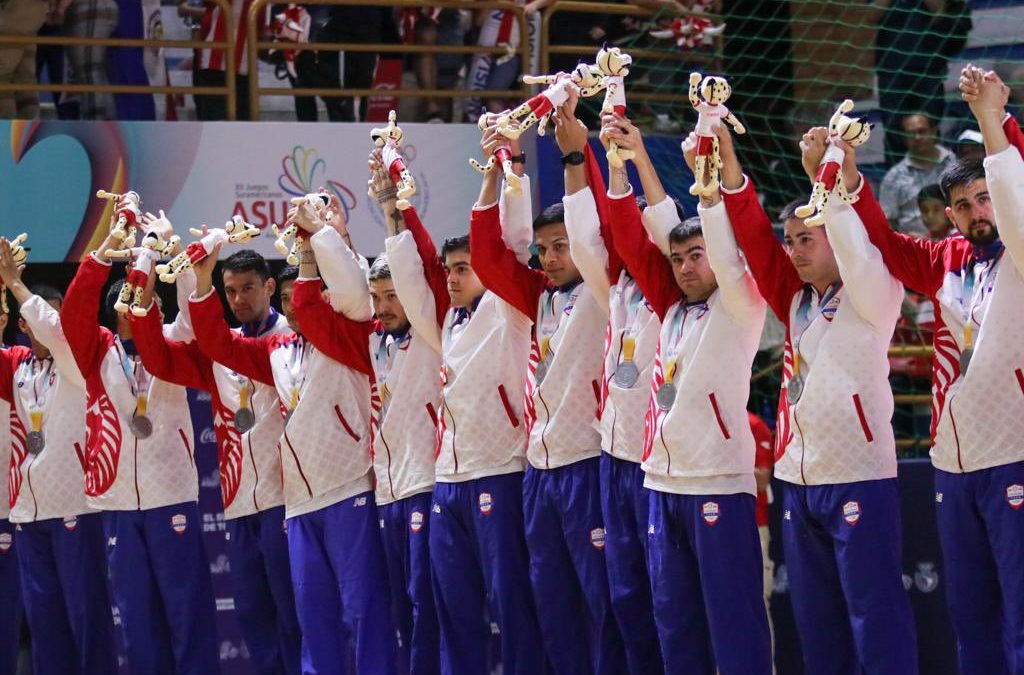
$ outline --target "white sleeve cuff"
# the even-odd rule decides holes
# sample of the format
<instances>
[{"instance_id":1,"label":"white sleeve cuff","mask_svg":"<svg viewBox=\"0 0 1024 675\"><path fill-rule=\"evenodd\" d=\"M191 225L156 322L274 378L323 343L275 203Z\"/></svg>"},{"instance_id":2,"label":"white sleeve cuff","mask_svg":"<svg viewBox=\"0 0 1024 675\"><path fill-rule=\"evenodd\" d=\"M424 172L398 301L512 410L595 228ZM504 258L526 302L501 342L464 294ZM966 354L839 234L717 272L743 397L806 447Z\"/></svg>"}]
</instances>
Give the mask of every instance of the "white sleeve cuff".
<instances>
[{"instance_id":1,"label":"white sleeve cuff","mask_svg":"<svg viewBox=\"0 0 1024 675\"><path fill-rule=\"evenodd\" d=\"M735 189L728 189L723 186L720 186L720 189L723 194L738 194L742 192L747 188L749 180L748 176L744 173L742 181L741 186Z\"/></svg>"}]
</instances>

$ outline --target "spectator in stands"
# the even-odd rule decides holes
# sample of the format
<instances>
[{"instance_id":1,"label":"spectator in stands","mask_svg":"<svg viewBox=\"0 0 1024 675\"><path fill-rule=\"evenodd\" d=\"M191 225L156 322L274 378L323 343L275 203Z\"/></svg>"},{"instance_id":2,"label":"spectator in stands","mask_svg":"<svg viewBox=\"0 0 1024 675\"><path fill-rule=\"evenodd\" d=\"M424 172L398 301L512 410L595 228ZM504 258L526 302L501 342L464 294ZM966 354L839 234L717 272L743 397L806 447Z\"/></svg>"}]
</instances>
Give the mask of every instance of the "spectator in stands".
<instances>
[{"instance_id":1,"label":"spectator in stands","mask_svg":"<svg viewBox=\"0 0 1024 675\"><path fill-rule=\"evenodd\" d=\"M50 6L47 0L8 0L0 3L0 34L35 35L43 25L49 12ZM19 83L36 84L35 53L35 45L9 45L0 47L0 83ZM38 93L25 91L13 92L0 92L0 118L7 119L15 118L30 119L38 116Z\"/></svg>"},{"instance_id":2,"label":"spectator in stands","mask_svg":"<svg viewBox=\"0 0 1024 675\"><path fill-rule=\"evenodd\" d=\"M65 53L65 47L58 45L39 45L36 50L36 79L41 82L45 81L56 84L64 83L69 78L68 63ZM78 119L79 113L78 95L64 92L51 92L58 119ZM46 19L38 34L47 37L63 35L64 9L59 2L52 3Z\"/></svg>"},{"instance_id":3,"label":"spectator in stands","mask_svg":"<svg viewBox=\"0 0 1024 675\"><path fill-rule=\"evenodd\" d=\"M920 236L928 234L916 201L922 187L938 182L939 175L955 158L952 152L938 143L938 127L936 121L924 112L915 112L902 117L900 123L906 141L907 155L887 172L881 184L879 200L889 220L897 231Z\"/></svg>"},{"instance_id":4,"label":"spectator in stands","mask_svg":"<svg viewBox=\"0 0 1024 675\"><path fill-rule=\"evenodd\" d=\"M867 19L871 23L878 22L875 48L875 64L878 81L879 101L885 131L886 165L894 164L904 148L898 133L898 120L912 112L923 111L935 119L942 119L944 111L944 82L947 76L949 59L963 49L972 26L967 0L873 0Z\"/></svg>"},{"instance_id":5,"label":"spectator in stands","mask_svg":"<svg viewBox=\"0 0 1024 675\"><path fill-rule=\"evenodd\" d=\"M118 23L119 11L116 0L62 0L65 10L65 34L72 37L110 38ZM69 46L66 51L71 67L71 83L76 84L108 85L106 54L106 46ZM113 96L108 93L82 93L80 97L80 118L85 119L113 119L116 113Z\"/></svg>"},{"instance_id":6,"label":"spectator in stands","mask_svg":"<svg viewBox=\"0 0 1024 675\"><path fill-rule=\"evenodd\" d=\"M247 38L247 21L252 0L230 0L234 36L227 36L227 23L220 6L212 2L207 3L201 22L199 31L201 40L212 43L225 40L245 46ZM223 49L202 49L197 52L198 67L195 71L195 86L221 87L226 85L226 55ZM246 120L250 119L249 102L249 68L247 47L235 49L236 120ZM221 95L196 95L195 99L197 119L205 121L228 120L226 96ZM261 32L269 25L264 14Z\"/></svg>"},{"instance_id":7,"label":"spectator in stands","mask_svg":"<svg viewBox=\"0 0 1024 675\"><path fill-rule=\"evenodd\" d=\"M922 222L928 232L925 238L932 240L939 240L944 239L951 235L954 226L946 213L945 201L938 184L929 184L921 189L917 196L917 200Z\"/></svg>"},{"instance_id":8,"label":"spectator in stands","mask_svg":"<svg viewBox=\"0 0 1024 675\"><path fill-rule=\"evenodd\" d=\"M982 134L976 129L966 128L958 135L955 150L956 158L961 161L979 162L983 160L985 156L985 152Z\"/></svg>"},{"instance_id":9,"label":"spectator in stands","mask_svg":"<svg viewBox=\"0 0 1024 675\"><path fill-rule=\"evenodd\" d=\"M405 43L423 46L438 46L440 34L439 25L443 14L458 14L451 9L408 7L400 9L402 39ZM434 90L439 88L438 55L432 51L413 55L411 60L418 87L422 90ZM428 122L445 122L446 116L442 109L442 101L436 98L426 98L420 101L422 108L419 119Z\"/></svg>"},{"instance_id":10,"label":"spectator in stands","mask_svg":"<svg viewBox=\"0 0 1024 675\"><path fill-rule=\"evenodd\" d=\"M1016 61L1003 61L995 64L993 69L1000 78L1010 89L1009 101L1006 110L1019 119L1021 108L1024 104L1024 62Z\"/></svg>"}]
</instances>

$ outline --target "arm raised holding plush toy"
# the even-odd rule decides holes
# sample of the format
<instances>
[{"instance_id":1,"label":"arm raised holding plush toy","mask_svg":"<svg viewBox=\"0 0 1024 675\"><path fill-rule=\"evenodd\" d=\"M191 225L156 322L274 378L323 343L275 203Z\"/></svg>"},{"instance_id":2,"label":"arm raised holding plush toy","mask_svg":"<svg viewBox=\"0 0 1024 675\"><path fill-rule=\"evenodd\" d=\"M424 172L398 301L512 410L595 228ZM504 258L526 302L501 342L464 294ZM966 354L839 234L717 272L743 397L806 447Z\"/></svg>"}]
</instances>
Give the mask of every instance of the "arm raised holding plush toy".
<instances>
[{"instance_id":1,"label":"arm raised holding plush toy","mask_svg":"<svg viewBox=\"0 0 1024 675\"><path fill-rule=\"evenodd\" d=\"M157 265L155 269L161 280L167 283L174 283L178 276L187 271L210 255L216 245L230 243L245 243L260 235L260 230L242 219L240 215L236 215L226 222L224 228L202 229L191 228L189 233L202 238L188 245L185 250L173 257L167 264Z\"/></svg>"}]
</instances>

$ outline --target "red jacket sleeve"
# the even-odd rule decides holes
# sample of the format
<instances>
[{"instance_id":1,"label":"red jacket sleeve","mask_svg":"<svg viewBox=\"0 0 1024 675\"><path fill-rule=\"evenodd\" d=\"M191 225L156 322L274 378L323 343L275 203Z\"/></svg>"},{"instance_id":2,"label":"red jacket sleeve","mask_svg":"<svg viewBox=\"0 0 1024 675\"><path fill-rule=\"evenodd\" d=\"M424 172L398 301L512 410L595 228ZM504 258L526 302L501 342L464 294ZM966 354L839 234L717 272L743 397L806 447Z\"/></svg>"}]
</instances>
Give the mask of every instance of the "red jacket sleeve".
<instances>
[{"instance_id":1,"label":"red jacket sleeve","mask_svg":"<svg viewBox=\"0 0 1024 675\"><path fill-rule=\"evenodd\" d=\"M431 290L435 301L435 308L438 325L443 325L445 315L450 307L451 300L447 290L447 275L434 243L414 208L410 208L402 213L407 229L411 232L423 265L427 283Z\"/></svg>"},{"instance_id":2,"label":"red jacket sleeve","mask_svg":"<svg viewBox=\"0 0 1024 675\"><path fill-rule=\"evenodd\" d=\"M486 209L473 211L471 217L470 234L471 256L473 269L484 286L532 320L536 319L538 302L547 285L547 276L542 272L531 269L518 261L513 251L507 246L502 238L498 204Z\"/></svg>"},{"instance_id":3,"label":"red jacket sleeve","mask_svg":"<svg viewBox=\"0 0 1024 675\"><path fill-rule=\"evenodd\" d=\"M15 346L0 350L0 400L6 401L10 405L14 406L13 389L13 376L21 361L29 357L31 353L31 349L21 346ZM2 423L7 424L9 420L3 420Z\"/></svg>"},{"instance_id":4,"label":"red jacket sleeve","mask_svg":"<svg viewBox=\"0 0 1024 675\"><path fill-rule=\"evenodd\" d=\"M748 415L755 444L755 468L772 468L774 461L774 454L773 449L772 434L764 420L760 417L748 411Z\"/></svg>"},{"instance_id":5,"label":"red jacket sleeve","mask_svg":"<svg viewBox=\"0 0 1024 675\"><path fill-rule=\"evenodd\" d=\"M80 265L67 291L60 311L61 321L65 336L82 374L87 379L95 372L104 356L108 343L104 338L104 328L98 324L101 292L109 276L110 266L100 263L90 255Z\"/></svg>"},{"instance_id":6,"label":"red jacket sleeve","mask_svg":"<svg viewBox=\"0 0 1024 675\"><path fill-rule=\"evenodd\" d=\"M213 379L212 362L202 352L196 342L187 343L169 340L163 335L163 326L160 312L155 303L144 317L130 316L134 341L146 370L154 377L173 384L212 392L215 385Z\"/></svg>"},{"instance_id":7,"label":"red jacket sleeve","mask_svg":"<svg viewBox=\"0 0 1024 675\"><path fill-rule=\"evenodd\" d=\"M230 330L225 320L222 306L218 294L214 291L202 300L190 302L190 310L199 348L208 358L256 381L272 386L274 382L269 353L273 336L264 336L256 338L243 337Z\"/></svg>"},{"instance_id":8,"label":"red jacket sleeve","mask_svg":"<svg viewBox=\"0 0 1024 675\"><path fill-rule=\"evenodd\" d=\"M300 280L294 284L293 305L302 333L318 349L330 358L348 367L363 373L372 378L374 374L373 366L370 358L368 338L374 324L369 321L361 322L352 320L334 311L322 297L320 280Z\"/></svg>"},{"instance_id":9,"label":"red jacket sleeve","mask_svg":"<svg viewBox=\"0 0 1024 675\"><path fill-rule=\"evenodd\" d=\"M1011 145L1016 147L1023 157L1024 155L1024 134L1021 130L1017 121L1012 115L1007 115L1003 124L1003 128Z\"/></svg>"},{"instance_id":10,"label":"red jacket sleeve","mask_svg":"<svg viewBox=\"0 0 1024 675\"><path fill-rule=\"evenodd\" d=\"M803 287L803 283L783 247L776 237L770 219L758 201L753 182L748 178L746 187L738 193L730 194L723 192L723 198L730 220L733 224L735 237L744 254L760 292L779 319L788 325L790 304L795 293Z\"/></svg>"},{"instance_id":11,"label":"red jacket sleeve","mask_svg":"<svg viewBox=\"0 0 1024 675\"><path fill-rule=\"evenodd\" d=\"M616 284L625 265L615 248L613 233L611 228L609 199L607 195L607 189L601 169L595 157L590 142L584 148L585 160L585 171L588 185L593 195L599 219L600 233L604 242L608 257L609 280L612 285Z\"/></svg>"},{"instance_id":12,"label":"red jacket sleeve","mask_svg":"<svg viewBox=\"0 0 1024 675\"><path fill-rule=\"evenodd\" d=\"M669 308L684 296L677 284L669 261L649 238L643 226L641 213L632 192L626 195L609 199L609 218L614 245L625 267L636 280L645 298L660 318L664 320Z\"/></svg>"},{"instance_id":13,"label":"red jacket sleeve","mask_svg":"<svg viewBox=\"0 0 1024 675\"><path fill-rule=\"evenodd\" d=\"M864 179L858 200L852 206L864 224L871 241L880 251L892 275L907 287L928 295L934 294L941 286L945 271L944 257L955 240L948 239L937 242L919 239L893 230L888 221L869 184Z\"/></svg>"}]
</instances>

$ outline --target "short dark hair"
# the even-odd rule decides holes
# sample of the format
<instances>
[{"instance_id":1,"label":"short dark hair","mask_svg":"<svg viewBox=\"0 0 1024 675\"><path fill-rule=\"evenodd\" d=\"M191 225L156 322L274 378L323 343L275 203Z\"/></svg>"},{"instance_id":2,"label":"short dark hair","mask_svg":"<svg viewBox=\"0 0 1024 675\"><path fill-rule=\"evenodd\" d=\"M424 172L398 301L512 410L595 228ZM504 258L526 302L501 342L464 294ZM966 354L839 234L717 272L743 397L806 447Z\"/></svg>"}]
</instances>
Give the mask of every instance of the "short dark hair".
<instances>
[{"instance_id":1,"label":"short dark hair","mask_svg":"<svg viewBox=\"0 0 1024 675\"><path fill-rule=\"evenodd\" d=\"M297 279L299 275L299 270L298 266L292 265L286 265L278 274L276 278L278 286L279 288L285 281L293 281Z\"/></svg>"},{"instance_id":2,"label":"short dark hair","mask_svg":"<svg viewBox=\"0 0 1024 675\"><path fill-rule=\"evenodd\" d=\"M806 203L806 201L802 199L796 199L785 205L780 212L778 218L779 222L783 224L788 220L794 218L799 218L796 214L796 209Z\"/></svg>"},{"instance_id":3,"label":"short dark hair","mask_svg":"<svg viewBox=\"0 0 1024 675\"><path fill-rule=\"evenodd\" d=\"M933 130L938 128L939 123L939 119L929 112L921 110L917 110L901 115L898 121L900 132L902 133L903 124L908 118L918 116L925 118Z\"/></svg>"},{"instance_id":4,"label":"short dark hair","mask_svg":"<svg viewBox=\"0 0 1024 675\"><path fill-rule=\"evenodd\" d=\"M265 258L254 250L250 249L242 249L232 254L223 260L221 264L221 273L229 271L236 274L240 273L253 272L257 273L262 281L266 281L272 277L271 269Z\"/></svg>"},{"instance_id":5,"label":"short dark hair","mask_svg":"<svg viewBox=\"0 0 1024 675\"><path fill-rule=\"evenodd\" d=\"M60 303L63 303L63 293L51 286L43 284L37 284L39 285L34 285L29 289L31 293L41 298L45 301L55 300Z\"/></svg>"},{"instance_id":6,"label":"short dark hair","mask_svg":"<svg viewBox=\"0 0 1024 675\"><path fill-rule=\"evenodd\" d=\"M675 244L681 243L696 236L703 236L700 218L696 216L687 218L673 228L669 234L669 244Z\"/></svg>"},{"instance_id":7,"label":"short dark hair","mask_svg":"<svg viewBox=\"0 0 1024 675\"><path fill-rule=\"evenodd\" d=\"M940 176L939 181L941 192L947 206L950 205L951 190L955 187L968 185L976 180L985 178L985 173L982 161L970 161L958 160L946 168Z\"/></svg>"},{"instance_id":8,"label":"short dark hair","mask_svg":"<svg viewBox=\"0 0 1024 675\"><path fill-rule=\"evenodd\" d=\"M125 279L119 279L111 285L105 297L104 308L105 314L108 320L115 322L117 313L114 307L125 283Z\"/></svg>"},{"instance_id":9,"label":"short dark hair","mask_svg":"<svg viewBox=\"0 0 1024 675\"><path fill-rule=\"evenodd\" d=\"M667 198L672 200L675 206L678 218L680 223L686 220L689 216L688 216L684 207L678 199L671 195L666 195ZM641 211L650 206L645 195L638 195L634 198L638 207Z\"/></svg>"},{"instance_id":10,"label":"short dark hair","mask_svg":"<svg viewBox=\"0 0 1024 675\"><path fill-rule=\"evenodd\" d=\"M917 196L917 201L919 204L924 201L931 199L945 202L945 199L939 184L929 184L920 189Z\"/></svg>"},{"instance_id":11,"label":"short dark hair","mask_svg":"<svg viewBox=\"0 0 1024 675\"><path fill-rule=\"evenodd\" d=\"M558 201L543 210L535 219L533 223L533 229L535 232L542 227L555 224L564 224L565 220L565 211L562 202Z\"/></svg>"},{"instance_id":12,"label":"short dark hair","mask_svg":"<svg viewBox=\"0 0 1024 675\"><path fill-rule=\"evenodd\" d=\"M470 252L470 236L467 234L448 238L442 243L441 256L443 260L451 253L462 251Z\"/></svg>"},{"instance_id":13,"label":"short dark hair","mask_svg":"<svg viewBox=\"0 0 1024 675\"><path fill-rule=\"evenodd\" d=\"M386 254L382 253L375 259L369 269L367 277L369 282L381 280L392 279L392 274L390 268L388 259Z\"/></svg>"}]
</instances>

